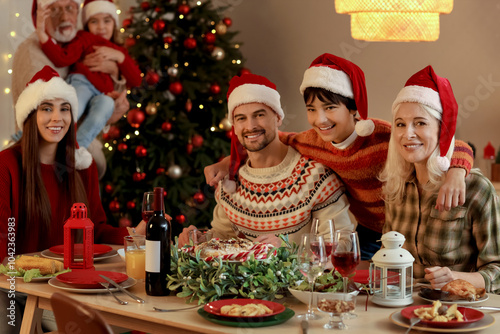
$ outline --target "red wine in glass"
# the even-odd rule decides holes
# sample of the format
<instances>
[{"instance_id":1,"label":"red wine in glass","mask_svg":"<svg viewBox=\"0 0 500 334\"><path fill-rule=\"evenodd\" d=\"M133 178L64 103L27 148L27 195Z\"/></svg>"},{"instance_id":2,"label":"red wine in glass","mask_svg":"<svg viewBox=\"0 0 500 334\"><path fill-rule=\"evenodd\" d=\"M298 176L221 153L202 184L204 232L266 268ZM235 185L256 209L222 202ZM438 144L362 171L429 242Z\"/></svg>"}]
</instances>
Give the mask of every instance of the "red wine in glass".
<instances>
[{"instance_id":1,"label":"red wine in glass","mask_svg":"<svg viewBox=\"0 0 500 334\"><path fill-rule=\"evenodd\" d=\"M327 258L331 255L333 247L333 243L329 242L325 242L325 255ZM313 253L317 256L320 256L319 249L319 242L315 241L316 242L311 242L311 249Z\"/></svg>"},{"instance_id":2,"label":"red wine in glass","mask_svg":"<svg viewBox=\"0 0 500 334\"><path fill-rule=\"evenodd\" d=\"M154 212L155 211L142 211L142 218L145 222L149 222L149 219L153 216Z\"/></svg>"},{"instance_id":3,"label":"red wine in glass","mask_svg":"<svg viewBox=\"0 0 500 334\"><path fill-rule=\"evenodd\" d=\"M346 277L353 273L360 261L360 257L359 253L353 252L335 252L332 256L332 263L336 270L344 277Z\"/></svg>"}]
</instances>

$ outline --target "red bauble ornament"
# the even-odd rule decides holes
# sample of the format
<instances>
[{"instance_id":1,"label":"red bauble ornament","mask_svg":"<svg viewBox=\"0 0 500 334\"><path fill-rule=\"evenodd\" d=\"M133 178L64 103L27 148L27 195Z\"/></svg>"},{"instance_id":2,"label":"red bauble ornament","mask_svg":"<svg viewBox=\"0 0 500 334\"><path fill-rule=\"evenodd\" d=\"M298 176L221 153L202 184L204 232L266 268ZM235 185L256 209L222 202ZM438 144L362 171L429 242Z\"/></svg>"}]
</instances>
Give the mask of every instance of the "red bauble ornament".
<instances>
[{"instance_id":1,"label":"red bauble ornament","mask_svg":"<svg viewBox=\"0 0 500 334\"><path fill-rule=\"evenodd\" d=\"M168 44L172 44L173 40L174 39L170 36L166 36L166 38L165 36L163 40L164 42L164 43Z\"/></svg>"},{"instance_id":2,"label":"red bauble ornament","mask_svg":"<svg viewBox=\"0 0 500 334\"><path fill-rule=\"evenodd\" d=\"M124 143L120 143L117 148L118 150L119 151L123 153L124 152L128 149L128 145Z\"/></svg>"},{"instance_id":3,"label":"red bauble ornament","mask_svg":"<svg viewBox=\"0 0 500 334\"><path fill-rule=\"evenodd\" d=\"M246 68L242 68L239 72L240 76L246 74L251 74L251 71L250 70Z\"/></svg>"},{"instance_id":4,"label":"red bauble ornament","mask_svg":"<svg viewBox=\"0 0 500 334\"><path fill-rule=\"evenodd\" d=\"M202 146L204 140L202 136L197 134L193 136L191 141L193 145L193 147L198 148Z\"/></svg>"},{"instance_id":5,"label":"red bauble ornament","mask_svg":"<svg viewBox=\"0 0 500 334\"><path fill-rule=\"evenodd\" d=\"M183 44L186 49L190 49L191 50L196 48L197 44L196 39L192 38L194 37L190 37L186 39Z\"/></svg>"},{"instance_id":6,"label":"red bauble ornament","mask_svg":"<svg viewBox=\"0 0 500 334\"><path fill-rule=\"evenodd\" d=\"M150 85L154 85L158 83L160 78L159 74L157 72L153 71L148 71L145 77L146 82Z\"/></svg>"},{"instance_id":7,"label":"red bauble ornament","mask_svg":"<svg viewBox=\"0 0 500 334\"><path fill-rule=\"evenodd\" d=\"M184 215L180 214L181 215L177 215L175 218L176 222L180 224L184 224L186 221L186 217Z\"/></svg>"},{"instance_id":8,"label":"red bauble ornament","mask_svg":"<svg viewBox=\"0 0 500 334\"><path fill-rule=\"evenodd\" d=\"M146 173L142 172L143 173L139 172L134 172L132 176L133 180L133 181L138 182L139 182L145 179L146 177Z\"/></svg>"},{"instance_id":9,"label":"red bauble ornament","mask_svg":"<svg viewBox=\"0 0 500 334\"><path fill-rule=\"evenodd\" d=\"M167 196L167 192L165 189L163 194L164 196L165 199Z\"/></svg>"},{"instance_id":10,"label":"red bauble ornament","mask_svg":"<svg viewBox=\"0 0 500 334\"><path fill-rule=\"evenodd\" d=\"M107 142L111 140L111 139L108 133L103 133L102 135L102 139Z\"/></svg>"},{"instance_id":11,"label":"red bauble ornament","mask_svg":"<svg viewBox=\"0 0 500 334\"><path fill-rule=\"evenodd\" d=\"M160 19L153 21L153 28L157 34L161 34L165 28L165 24L166 25L164 21Z\"/></svg>"},{"instance_id":12,"label":"red bauble ornament","mask_svg":"<svg viewBox=\"0 0 500 334\"><path fill-rule=\"evenodd\" d=\"M226 18L222 18L224 19L222 20L224 24L228 27L230 27L232 24L232 19L228 17L224 17Z\"/></svg>"},{"instance_id":13,"label":"red bauble ornament","mask_svg":"<svg viewBox=\"0 0 500 334\"><path fill-rule=\"evenodd\" d=\"M191 99L187 99L186 103L185 104L185 108L187 112L190 112L192 109L192 103Z\"/></svg>"},{"instance_id":14,"label":"red bauble ornament","mask_svg":"<svg viewBox=\"0 0 500 334\"><path fill-rule=\"evenodd\" d=\"M130 48L133 47L136 43L136 39L132 37L129 37L128 39L127 37L124 43L124 45L126 48Z\"/></svg>"},{"instance_id":15,"label":"red bauble ornament","mask_svg":"<svg viewBox=\"0 0 500 334\"><path fill-rule=\"evenodd\" d=\"M215 43L216 39L216 35L211 32L207 32L205 35L204 39L205 43L210 45Z\"/></svg>"},{"instance_id":16,"label":"red bauble ornament","mask_svg":"<svg viewBox=\"0 0 500 334\"><path fill-rule=\"evenodd\" d=\"M147 156L147 150L144 146L140 145L136 147L135 153L138 158L143 158Z\"/></svg>"},{"instance_id":17,"label":"red bauble ornament","mask_svg":"<svg viewBox=\"0 0 500 334\"><path fill-rule=\"evenodd\" d=\"M119 211L120 209L120 203L116 200L114 200L109 203L109 207L110 211L115 213Z\"/></svg>"},{"instance_id":18,"label":"red bauble ornament","mask_svg":"<svg viewBox=\"0 0 500 334\"><path fill-rule=\"evenodd\" d=\"M157 13L161 12L161 8L160 7L156 7L155 10L156 14Z\"/></svg>"},{"instance_id":19,"label":"red bauble ornament","mask_svg":"<svg viewBox=\"0 0 500 334\"><path fill-rule=\"evenodd\" d=\"M124 19L122 22L122 26L125 30L126 29L132 24L132 19L130 18L126 18L128 19Z\"/></svg>"},{"instance_id":20,"label":"red bauble ornament","mask_svg":"<svg viewBox=\"0 0 500 334\"><path fill-rule=\"evenodd\" d=\"M226 132L226 137L230 139L232 138L233 133L233 129L230 129L232 130Z\"/></svg>"},{"instance_id":21,"label":"red bauble ornament","mask_svg":"<svg viewBox=\"0 0 500 334\"><path fill-rule=\"evenodd\" d=\"M135 128L139 128L142 123L145 119L145 115L143 111L142 111L138 108L136 108L129 111L127 116L127 120L130 125Z\"/></svg>"},{"instance_id":22,"label":"red bauble ornament","mask_svg":"<svg viewBox=\"0 0 500 334\"><path fill-rule=\"evenodd\" d=\"M130 210L132 210L136 208L136 204L135 201L131 200L132 201L128 201L127 204L127 208Z\"/></svg>"},{"instance_id":23,"label":"red bauble ornament","mask_svg":"<svg viewBox=\"0 0 500 334\"><path fill-rule=\"evenodd\" d=\"M169 86L169 90L172 94L177 95L181 94L183 90L183 87L181 82L172 82Z\"/></svg>"},{"instance_id":24,"label":"red bauble ornament","mask_svg":"<svg viewBox=\"0 0 500 334\"><path fill-rule=\"evenodd\" d=\"M210 92L214 95L219 94L221 90L221 88L217 83L213 83L210 87Z\"/></svg>"},{"instance_id":25,"label":"red bauble ornament","mask_svg":"<svg viewBox=\"0 0 500 334\"><path fill-rule=\"evenodd\" d=\"M205 196L202 192L198 192L193 195L193 197L194 201L198 204L202 204L205 200Z\"/></svg>"},{"instance_id":26,"label":"red bauble ornament","mask_svg":"<svg viewBox=\"0 0 500 334\"><path fill-rule=\"evenodd\" d=\"M116 126L113 125L112 127L111 125L108 131L108 134L111 139L118 139L120 136L120 129Z\"/></svg>"},{"instance_id":27,"label":"red bauble ornament","mask_svg":"<svg viewBox=\"0 0 500 334\"><path fill-rule=\"evenodd\" d=\"M190 11L190 6L185 3L181 4L178 8L178 13L183 15L187 15Z\"/></svg>"},{"instance_id":28,"label":"red bauble ornament","mask_svg":"<svg viewBox=\"0 0 500 334\"><path fill-rule=\"evenodd\" d=\"M172 123L171 123L167 121L163 123L161 127L162 129L162 131L166 132L170 132L172 129Z\"/></svg>"},{"instance_id":29,"label":"red bauble ornament","mask_svg":"<svg viewBox=\"0 0 500 334\"><path fill-rule=\"evenodd\" d=\"M141 9L144 11L146 11L150 9L150 3L146 1L143 1L140 5Z\"/></svg>"},{"instance_id":30,"label":"red bauble ornament","mask_svg":"<svg viewBox=\"0 0 500 334\"><path fill-rule=\"evenodd\" d=\"M189 143L186 145L186 152L189 154L191 154L193 150L193 145Z\"/></svg>"},{"instance_id":31,"label":"red bauble ornament","mask_svg":"<svg viewBox=\"0 0 500 334\"><path fill-rule=\"evenodd\" d=\"M106 193L110 194L111 193L113 192L113 187L109 184L107 184L104 189Z\"/></svg>"},{"instance_id":32,"label":"red bauble ornament","mask_svg":"<svg viewBox=\"0 0 500 334\"><path fill-rule=\"evenodd\" d=\"M119 227L128 227L132 226L132 221L127 217L121 217L119 220Z\"/></svg>"},{"instance_id":33,"label":"red bauble ornament","mask_svg":"<svg viewBox=\"0 0 500 334\"><path fill-rule=\"evenodd\" d=\"M165 168L161 167L159 167L158 169L157 167L156 174L159 175L164 174L165 172Z\"/></svg>"}]
</instances>

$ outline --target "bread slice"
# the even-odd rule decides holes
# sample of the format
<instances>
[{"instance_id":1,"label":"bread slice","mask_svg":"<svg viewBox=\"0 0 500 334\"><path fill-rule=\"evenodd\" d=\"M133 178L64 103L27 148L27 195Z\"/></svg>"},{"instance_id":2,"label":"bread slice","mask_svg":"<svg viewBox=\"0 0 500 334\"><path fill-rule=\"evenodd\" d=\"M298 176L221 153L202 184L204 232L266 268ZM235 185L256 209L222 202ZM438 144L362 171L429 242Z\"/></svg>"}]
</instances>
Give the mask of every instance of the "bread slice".
<instances>
[{"instance_id":1,"label":"bread slice","mask_svg":"<svg viewBox=\"0 0 500 334\"><path fill-rule=\"evenodd\" d=\"M21 269L25 270L36 269L40 269L40 273L43 275L52 274L64 270L64 266L63 262L56 260L39 257L22 255L22 256L15 260L15 269L23 268Z\"/></svg>"}]
</instances>

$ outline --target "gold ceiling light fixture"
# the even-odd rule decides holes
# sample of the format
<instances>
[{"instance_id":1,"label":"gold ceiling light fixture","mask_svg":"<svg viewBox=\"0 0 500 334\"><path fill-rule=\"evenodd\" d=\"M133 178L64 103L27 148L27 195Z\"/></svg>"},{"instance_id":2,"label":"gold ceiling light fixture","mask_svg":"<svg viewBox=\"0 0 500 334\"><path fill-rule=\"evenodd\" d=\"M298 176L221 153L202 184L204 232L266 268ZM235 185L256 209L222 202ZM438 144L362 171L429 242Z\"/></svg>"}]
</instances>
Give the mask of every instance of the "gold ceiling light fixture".
<instances>
[{"instance_id":1,"label":"gold ceiling light fixture","mask_svg":"<svg viewBox=\"0 0 500 334\"><path fill-rule=\"evenodd\" d=\"M436 41L439 37L439 32L440 28L439 19L439 14L449 14L453 8L453 0L335 0L335 7L337 14L351 14L351 34L354 39L370 41Z\"/></svg>"}]
</instances>

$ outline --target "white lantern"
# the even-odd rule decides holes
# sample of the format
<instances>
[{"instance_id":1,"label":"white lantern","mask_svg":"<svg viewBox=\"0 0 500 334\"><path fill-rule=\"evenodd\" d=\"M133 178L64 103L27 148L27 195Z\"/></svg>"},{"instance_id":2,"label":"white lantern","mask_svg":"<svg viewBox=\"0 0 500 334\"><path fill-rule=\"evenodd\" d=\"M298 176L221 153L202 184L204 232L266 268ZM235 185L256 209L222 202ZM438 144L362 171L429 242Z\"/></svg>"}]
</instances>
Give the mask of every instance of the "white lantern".
<instances>
[{"instance_id":1,"label":"white lantern","mask_svg":"<svg viewBox=\"0 0 500 334\"><path fill-rule=\"evenodd\" d=\"M381 239L383 246L372 258L372 262L370 265L370 287L373 293L372 301L376 304L384 306L396 307L408 305L413 303L412 292L413 294L413 267L414 257L406 250L401 248L406 238L400 233L393 231L383 234Z\"/></svg>"}]
</instances>

